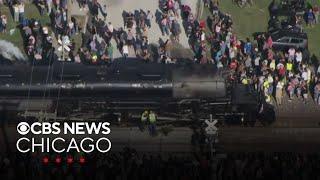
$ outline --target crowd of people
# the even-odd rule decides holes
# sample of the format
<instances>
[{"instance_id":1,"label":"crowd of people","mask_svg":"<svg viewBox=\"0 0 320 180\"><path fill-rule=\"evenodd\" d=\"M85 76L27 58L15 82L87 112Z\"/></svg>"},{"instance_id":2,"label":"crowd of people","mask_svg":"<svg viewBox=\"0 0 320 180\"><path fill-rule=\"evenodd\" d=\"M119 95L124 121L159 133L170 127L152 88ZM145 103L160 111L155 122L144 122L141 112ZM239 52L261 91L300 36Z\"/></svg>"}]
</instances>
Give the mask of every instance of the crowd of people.
<instances>
[{"instance_id":1,"label":"crowd of people","mask_svg":"<svg viewBox=\"0 0 320 180\"><path fill-rule=\"evenodd\" d=\"M122 11L123 23L123 27L114 27L111 22L107 23L105 20L107 15L106 11L100 4L96 2L97 6L96 11L92 10L90 11L93 16L92 23L88 26L88 30L83 39L83 46L76 55L76 59L79 61L93 62L94 63L107 61L109 64L113 58L113 52L116 48L124 58L131 56L137 57L146 62L154 61L164 63L174 63L175 61L170 54L170 48L173 42L180 42L181 27L178 21L181 15L181 8L186 9L190 12L191 11L190 7L183 4L177 0L161 0L159 3L159 9L154 13L149 10L145 11L141 9L132 11ZM163 36L168 37L166 40L159 37L158 47L156 52L154 51L149 41L149 32L152 25L154 20L159 26ZM112 39L116 42L116 47L113 47ZM103 19L99 18L99 14L103 15ZM81 5L85 7L87 5Z\"/></svg>"},{"instance_id":2,"label":"crowd of people","mask_svg":"<svg viewBox=\"0 0 320 180\"><path fill-rule=\"evenodd\" d=\"M319 76L319 72L320 68L318 64L311 64L304 50L291 47L286 51L278 50L273 47L273 39L269 33L258 34L252 41L249 37L244 41L238 38L236 34L233 30L233 24L231 16L220 11L217 1L213 1L210 7L212 14L207 18L208 26L211 31L211 35L206 35L204 30L199 22L194 25L192 29L193 38L195 55L195 61L203 64L210 63L216 64L217 68L227 68L231 70L230 79L247 85L264 94L267 102L271 102L274 96L274 103L280 106L283 102L284 93L287 93L290 101L296 97L306 103L309 93L312 95L316 103L320 104L319 95L319 89L320 85Z\"/></svg>"},{"instance_id":3,"label":"crowd of people","mask_svg":"<svg viewBox=\"0 0 320 180\"><path fill-rule=\"evenodd\" d=\"M6 3L12 13L13 21L17 23L23 38L23 42L25 51L28 57L32 61L38 62L47 61L52 61L54 55L53 38L51 34L51 28L56 34L56 38L61 39L62 35L68 32L67 13L67 0L56 1L48 0L39 0L31 2L27 1L19 0L7 0ZM52 25L43 24L37 19L26 17L25 13L26 9L25 10L27 3L34 3L39 9L41 15L45 15L50 17ZM1 21L1 22L7 24L7 19Z\"/></svg>"},{"instance_id":4,"label":"crowd of people","mask_svg":"<svg viewBox=\"0 0 320 180\"><path fill-rule=\"evenodd\" d=\"M49 16L51 21L51 25L43 24L37 19L30 19L25 16L25 8L26 2L19 0L12 0L5 2L13 13L13 18L15 22L19 23L24 38L25 50L31 60L42 60L49 56L47 52L42 50L47 48L38 48L45 44L50 44L52 48L56 51L57 59L64 61L73 61L77 63L102 64L110 63L113 59L113 51L117 48L124 58L130 55L143 59L147 62L155 59L167 63L173 62L170 57L169 47L171 43L169 37L172 36L173 41L179 42L181 31L181 27L177 20L180 18L180 10L181 6L184 8L178 0L161 0L159 3L159 10L155 13L150 11L136 10L132 12L127 12L123 11L123 19L124 23L123 27L113 27L112 23L107 21L107 9L106 5L101 5L97 0L89 1L84 0L72 1L72 3L78 3L80 11L89 11L89 19L86 26L80 26L77 18L69 17L69 13L67 7L67 0L58 1L46 0L37 0L33 2L43 16ZM154 20L157 22L164 36L169 36L165 40L159 37L159 45L158 52L152 52L149 40L148 32ZM74 36L85 31L80 48L75 48ZM5 31L7 21L5 16L1 16L0 30ZM40 32L34 32L35 25L40 28ZM52 41L57 41L53 48ZM116 45L113 45L112 40L116 41ZM54 32L54 37L49 33ZM190 12L190 7L186 7ZM44 33L42 29L46 29ZM83 27L85 30L81 31Z\"/></svg>"},{"instance_id":5,"label":"crowd of people","mask_svg":"<svg viewBox=\"0 0 320 180\"><path fill-rule=\"evenodd\" d=\"M106 154L90 154L87 156L79 154L69 155L59 155L31 154L23 156L19 155L7 157L2 155L0 158L0 178L8 180L21 179L30 179L34 180L41 179L54 180L67 179L71 180L76 179L98 180L107 179L133 179L170 179L174 180L181 179L200 179L204 180L208 179L227 180L233 179L246 180L251 180L255 179L262 180L272 179L287 180L316 180L320 178L319 154L313 153L309 154L289 153L230 153L217 155L210 158L206 154L175 153L166 154L142 153L130 148L126 148L121 152L115 152Z\"/></svg>"}]
</instances>

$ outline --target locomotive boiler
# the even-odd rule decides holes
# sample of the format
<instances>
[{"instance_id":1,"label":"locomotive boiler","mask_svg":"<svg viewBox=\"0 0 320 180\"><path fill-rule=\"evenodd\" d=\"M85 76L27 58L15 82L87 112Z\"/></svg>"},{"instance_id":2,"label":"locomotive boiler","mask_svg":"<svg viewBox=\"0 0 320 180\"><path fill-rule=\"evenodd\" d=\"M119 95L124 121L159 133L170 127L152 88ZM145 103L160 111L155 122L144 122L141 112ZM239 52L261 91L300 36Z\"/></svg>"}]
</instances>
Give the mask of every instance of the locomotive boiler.
<instances>
[{"instance_id":1,"label":"locomotive boiler","mask_svg":"<svg viewBox=\"0 0 320 180\"><path fill-rule=\"evenodd\" d=\"M0 92L1 102L18 101L30 104L31 101L36 99L43 100L50 100L52 105L49 109L57 111L61 114L68 114L75 110L84 112L88 111L101 112L114 112L138 114L147 109L151 109L155 111L159 114L180 119L198 119L206 116L212 113L216 118L228 121L255 121L261 113L261 107L263 103L263 98L250 88L241 84L230 82L227 77L229 72L216 69L214 65L180 64L171 64L145 63L139 60L130 58L125 60L116 60L110 65L97 66L63 62L56 62L50 65L40 66L33 66L25 64L9 65L0 67Z\"/></svg>"}]
</instances>

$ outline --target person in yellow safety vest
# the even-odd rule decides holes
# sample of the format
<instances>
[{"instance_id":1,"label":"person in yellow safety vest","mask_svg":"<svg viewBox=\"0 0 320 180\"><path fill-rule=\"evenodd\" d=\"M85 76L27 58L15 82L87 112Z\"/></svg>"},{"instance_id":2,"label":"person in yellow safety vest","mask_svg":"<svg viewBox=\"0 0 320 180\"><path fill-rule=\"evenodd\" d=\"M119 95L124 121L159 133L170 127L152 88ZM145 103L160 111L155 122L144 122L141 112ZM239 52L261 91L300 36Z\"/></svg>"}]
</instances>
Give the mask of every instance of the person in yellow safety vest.
<instances>
[{"instance_id":1,"label":"person in yellow safety vest","mask_svg":"<svg viewBox=\"0 0 320 180\"><path fill-rule=\"evenodd\" d=\"M268 90L269 86L269 82L268 79L265 79L263 85L264 90Z\"/></svg>"},{"instance_id":2,"label":"person in yellow safety vest","mask_svg":"<svg viewBox=\"0 0 320 180\"><path fill-rule=\"evenodd\" d=\"M146 110L142 113L141 118L139 123L138 123L140 131L144 131L145 128L144 127L148 119L149 115L149 114L148 110Z\"/></svg>"},{"instance_id":3,"label":"person in yellow safety vest","mask_svg":"<svg viewBox=\"0 0 320 180\"><path fill-rule=\"evenodd\" d=\"M242 84L247 85L248 85L248 81L247 78L245 78L242 80Z\"/></svg>"},{"instance_id":4,"label":"person in yellow safety vest","mask_svg":"<svg viewBox=\"0 0 320 180\"><path fill-rule=\"evenodd\" d=\"M291 72L293 68L293 64L291 60L289 60L289 61L286 65L286 67L287 71Z\"/></svg>"},{"instance_id":5,"label":"person in yellow safety vest","mask_svg":"<svg viewBox=\"0 0 320 180\"><path fill-rule=\"evenodd\" d=\"M264 81L263 85L265 98L266 98L266 102L270 102L271 100L271 98L269 94L269 87L270 85L267 77Z\"/></svg>"},{"instance_id":6,"label":"person in yellow safety vest","mask_svg":"<svg viewBox=\"0 0 320 180\"><path fill-rule=\"evenodd\" d=\"M142 113L141 118L141 122L146 122L148 118L149 114L147 110L146 110Z\"/></svg>"},{"instance_id":7,"label":"person in yellow safety vest","mask_svg":"<svg viewBox=\"0 0 320 180\"><path fill-rule=\"evenodd\" d=\"M95 64L97 63L98 57L95 53L92 57L92 63Z\"/></svg>"},{"instance_id":8,"label":"person in yellow safety vest","mask_svg":"<svg viewBox=\"0 0 320 180\"><path fill-rule=\"evenodd\" d=\"M244 76L241 81L242 84L247 85L248 85L249 81L248 83L248 78L245 76Z\"/></svg>"},{"instance_id":9,"label":"person in yellow safety vest","mask_svg":"<svg viewBox=\"0 0 320 180\"><path fill-rule=\"evenodd\" d=\"M152 111L150 111L149 116L149 120L150 124L149 125L149 132L151 136L155 136L156 134L156 114Z\"/></svg>"},{"instance_id":10,"label":"person in yellow safety vest","mask_svg":"<svg viewBox=\"0 0 320 180\"><path fill-rule=\"evenodd\" d=\"M149 116L149 121L152 125L153 124L156 122L156 114L152 111L150 111Z\"/></svg>"},{"instance_id":11,"label":"person in yellow safety vest","mask_svg":"<svg viewBox=\"0 0 320 180\"><path fill-rule=\"evenodd\" d=\"M274 58L269 65L270 68L273 72L276 68L276 64Z\"/></svg>"}]
</instances>

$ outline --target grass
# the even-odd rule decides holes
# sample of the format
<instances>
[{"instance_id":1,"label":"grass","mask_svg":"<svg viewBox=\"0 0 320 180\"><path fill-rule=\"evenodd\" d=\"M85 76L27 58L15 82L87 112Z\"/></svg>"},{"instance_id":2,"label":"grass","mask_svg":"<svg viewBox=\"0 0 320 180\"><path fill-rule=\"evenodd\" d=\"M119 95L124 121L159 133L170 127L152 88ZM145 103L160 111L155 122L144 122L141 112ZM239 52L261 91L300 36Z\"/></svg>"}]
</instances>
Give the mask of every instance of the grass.
<instances>
[{"instance_id":1,"label":"grass","mask_svg":"<svg viewBox=\"0 0 320 180\"><path fill-rule=\"evenodd\" d=\"M2 6L4 5L0 6L0 10L1 14L5 14L7 17L8 18L7 31L6 33L0 33L0 38L1 40L5 40L11 42L20 49L24 52L23 41L22 37L20 33L20 29L18 27L18 23L14 22L14 20L9 8L7 7L9 6ZM41 24L46 25L50 24L50 19L48 15L45 15L41 16L39 11L37 7L33 4L26 4L25 9L25 17L29 19L33 19L31 18L38 20ZM11 34L10 35L10 30L14 30L15 31Z\"/></svg>"},{"instance_id":2,"label":"grass","mask_svg":"<svg viewBox=\"0 0 320 180\"><path fill-rule=\"evenodd\" d=\"M320 59L320 24L318 24L312 28L310 27L305 28L305 30L308 34L309 48L309 50L311 54L311 56L315 55L319 61Z\"/></svg>"},{"instance_id":3,"label":"grass","mask_svg":"<svg viewBox=\"0 0 320 180\"><path fill-rule=\"evenodd\" d=\"M1 14L5 14L7 17L8 21L7 28L7 32L5 33L0 33L0 38L1 40L5 40L11 42L21 49L23 49L23 41L18 28L17 27L18 24L14 22L13 17L11 16L9 8L6 6L0 6L0 10ZM10 30L13 29L15 29L13 34L10 34Z\"/></svg>"},{"instance_id":4,"label":"grass","mask_svg":"<svg viewBox=\"0 0 320 180\"><path fill-rule=\"evenodd\" d=\"M7 31L6 33L0 33L0 40L5 40L11 42L20 49L21 49L24 54L25 54L22 36L21 35L20 30L18 27L18 23L14 22L13 17L8 6L0 6L0 10L1 14L5 14L8 18ZM50 17L46 14L42 16L41 16L38 8L33 4L26 4L25 9L25 17L29 19L35 19L39 21L42 25L44 25L48 26L49 31L49 35L52 31L50 27ZM81 34L78 34L71 38L75 41L76 45L76 49L80 48L82 40ZM10 34L10 30L13 30L14 28L14 33ZM82 18L78 18L79 21Z\"/></svg>"},{"instance_id":5,"label":"grass","mask_svg":"<svg viewBox=\"0 0 320 180\"><path fill-rule=\"evenodd\" d=\"M262 32L266 30L267 29L267 25L269 18L268 10L269 0L258 0L254 2L256 2L252 7L244 8L240 8L234 4L233 5L232 0L222 0L224 1L220 1L220 9L224 12L232 15L232 17L234 24L234 30L241 39L244 39L248 37L252 37L252 33L257 32Z\"/></svg>"},{"instance_id":6,"label":"grass","mask_svg":"<svg viewBox=\"0 0 320 180\"><path fill-rule=\"evenodd\" d=\"M238 36L239 38L244 39L248 37L252 38L252 34L255 32L266 32L267 28L269 17L268 7L271 1L272 0L254 0L254 6L241 8L236 5L232 3L232 0L220 0L220 10L225 13L231 14L234 24L234 31ZM305 31L308 33L309 41L309 50L311 54L316 56L320 59L320 47L319 49L320 41L320 24L315 25L317 26L311 27L304 27ZM205 8L202 18L204 19L210 14L209 9ZM320 6L320 1L310 0L310 2L315 2Z\"/></svg>"}]
</instances>

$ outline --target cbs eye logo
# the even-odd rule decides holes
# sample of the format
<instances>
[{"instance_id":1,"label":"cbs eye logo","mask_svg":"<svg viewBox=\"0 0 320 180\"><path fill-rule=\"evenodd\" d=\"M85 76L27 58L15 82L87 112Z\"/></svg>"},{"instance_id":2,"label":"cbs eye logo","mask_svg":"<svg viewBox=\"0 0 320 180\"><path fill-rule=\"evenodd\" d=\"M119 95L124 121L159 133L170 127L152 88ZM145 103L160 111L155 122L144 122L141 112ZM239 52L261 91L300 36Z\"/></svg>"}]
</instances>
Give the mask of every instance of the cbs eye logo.
<instances>
[{"instance_id":1,"label":"cbs eye logo","mask_svg":"<svg viewBox=\"0 0 320 180\"><path fill-rule=\"evenodd\" d=\"M30 127L28 123L24 122L20 122L17 126L17 130L19 134L24 135L28 134L30 130Z\"/></svg>"}]
</instances>

